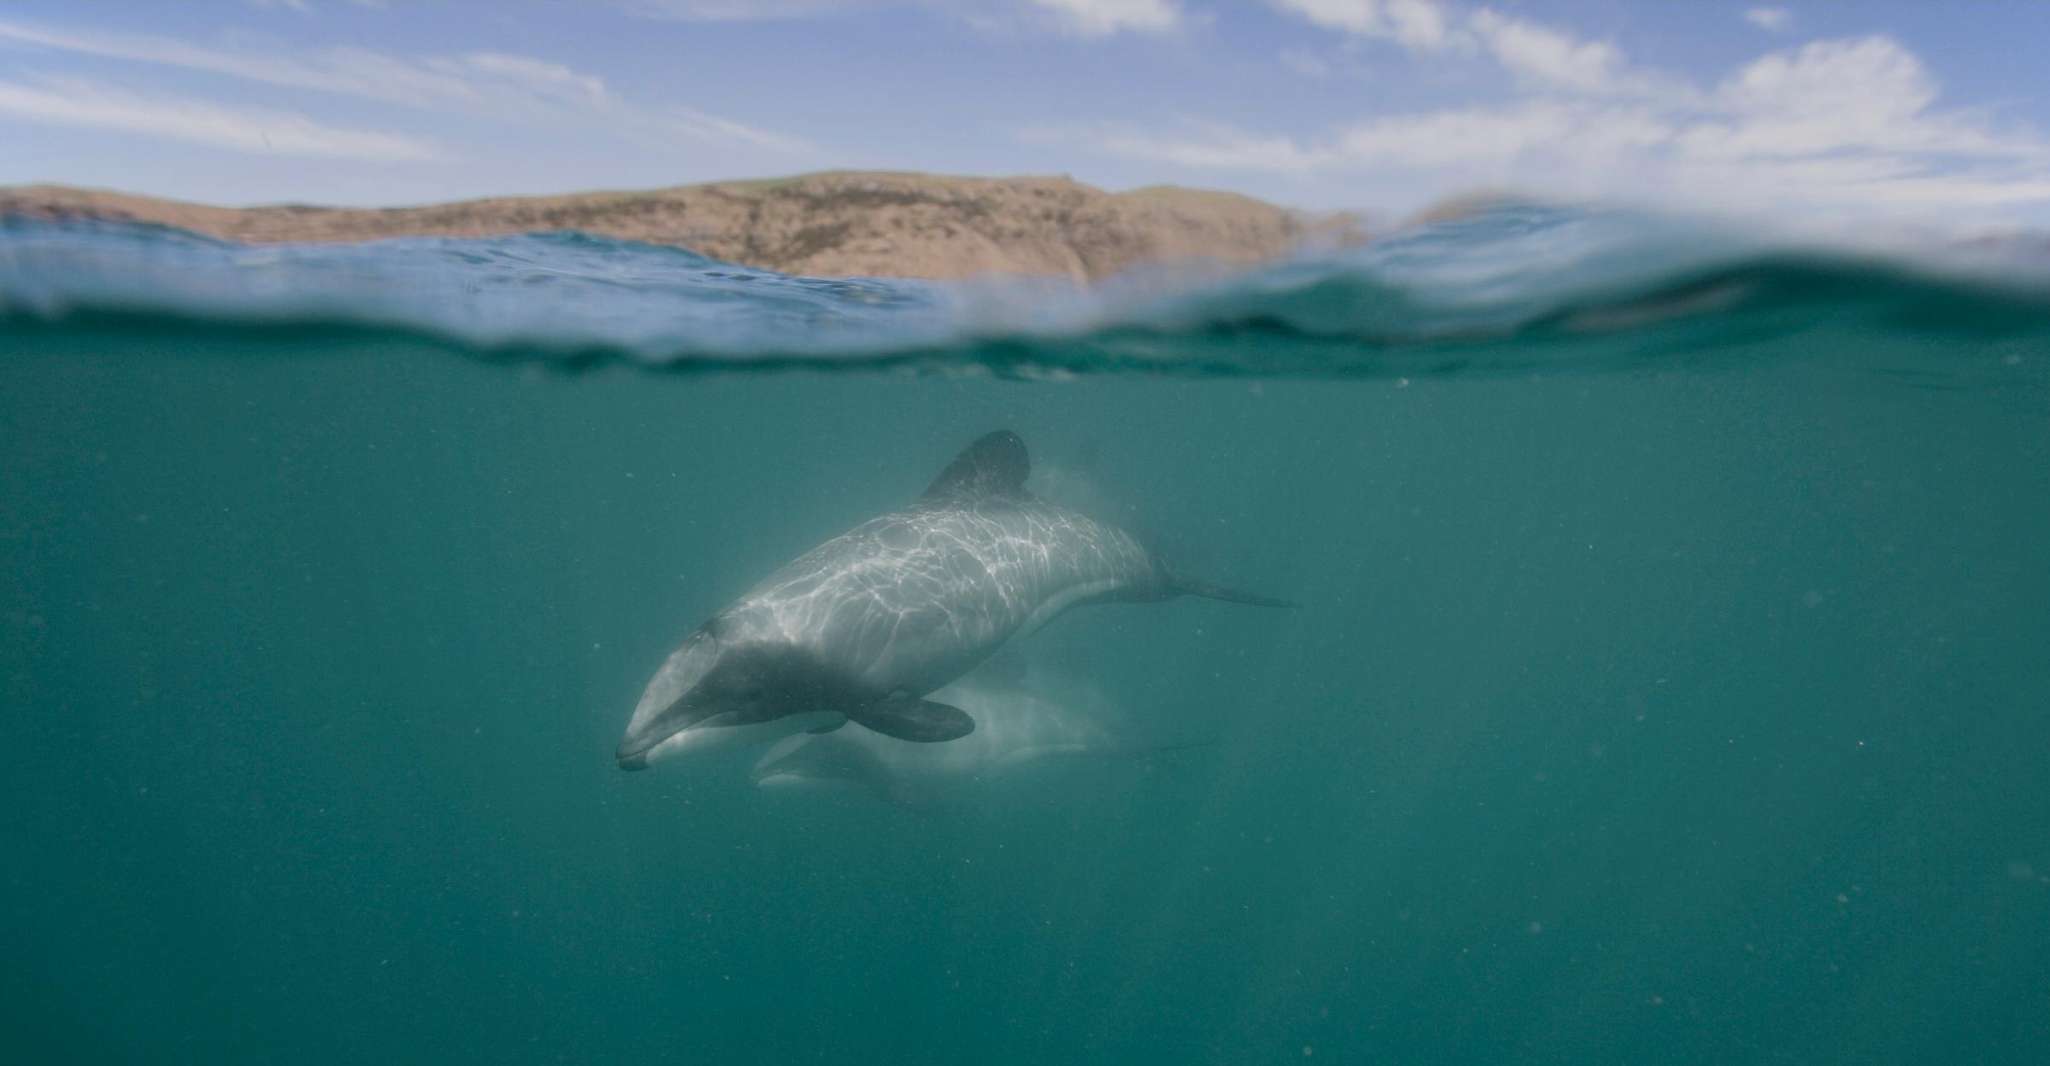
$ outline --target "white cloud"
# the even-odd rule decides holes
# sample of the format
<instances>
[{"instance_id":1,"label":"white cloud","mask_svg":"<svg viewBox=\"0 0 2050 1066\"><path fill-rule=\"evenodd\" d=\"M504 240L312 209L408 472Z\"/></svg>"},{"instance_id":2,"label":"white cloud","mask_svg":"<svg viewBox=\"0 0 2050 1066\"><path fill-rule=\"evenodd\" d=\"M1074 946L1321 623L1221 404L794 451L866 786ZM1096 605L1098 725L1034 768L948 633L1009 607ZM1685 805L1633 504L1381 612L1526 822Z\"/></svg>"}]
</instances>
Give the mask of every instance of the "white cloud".
<instances>
[{"instance_id":1,"label":"white cloud","mask_svg":"<svg viewBox=\"0 0 2050 1066\"><path fill-rule=\"evenodd\" d=\"M1027 131L1030 139L1045 141L1085 138L1111 154L1162 161L1195 168L1284 172L1305 172L1329 166L1334 157L1329 147L1299 145L1293 138L1250 134L1220 125L1206 123L1182 137L1163 136L1114 127L1077 130L1054 127Z\"/></svg>"},{"instance_id":2,"label":"white cloud","mask_svg":"<svg viewBox=\"0 0 2050 1066\"><path fill-rule=\"evenodd\" d=\"M1277 55L1281 64L1290 70L1304 77L1318 79L1329 77L1333 72L1331 64L1319 56L1309 51L1297 49L1284 49Z\"/></svg>"},{"instance_id":3,"label":"white cloud","mask_svg":"<svg viewBox=\"0 0 2050 1066\"><path fill-rule=\"evenodd\" d=\"M1788 28L1792 20L1792 11L1781 7L1754 7L1746 10L1742 15L1745 20L1758 27L1771 32L1777 32Z\"/></svg>"},{"instance_id":4,"label":"white cloud","mask_svg":"<svg viewBox=\"0 0 2050 1066\"><path fill-rule=\"evenodd\" d=\"M1570 35L1530 21L1504 16L1485 8L1474 13L1465 21L1487 51L1512 73L1538 83L1587 92L1606 92L1622 81L1624 58L1613 44L1578 40Z\"/></svg>"},{"instance_id":5,"label":"white cloud","mask_svg":"<svg viewBox=\"0 0 2050 1066\"><path fill-rule=\"evenodd\" d=\"M1658 72L1630 72L1616 53L1535 32L1483 10L1466 25L1494 36L1485 47L1503 66L1528 74L1525 93L1506 101L1366 119L1310 139L1198 123L1177 131L1097 129L1088 136L1104 152L1194 167L1333 177L1355 187L1366 181L1403 182L1447 192L1466 186L1507 184L1544 192L1750 207L1996 205L2050 202L2050 142L2031 130L1996 127L1974 112L1941 108L1939 86L1919 59L1897 41L1882 36L1826 41L1760 56L1705 91Z\"/></svg>"},{"instance_id":6,"label":"white cloud","mask_svg":"<svg viewBox=\"0 0 2050 1066\"><path fill-rule=\"evenodd\" d=\"M314 10L310 0L245 0L249 7L260 9L287 9L308 15ZM387 5L387 0L348 0L353 6L374 9L384 9Z\"/></svg>"},{"instance_id":7,"label":"white cloud","mask_svg":"<svg viewBox=\"0 0 2050 1066\"><path fill-rule=\"evenodd\" d=\"M1977 114L1938 107L1939 87L1919 58L1897 41L1883 36L1820 42L1759 57L1706 90L1668 72L1634 67L1618 46L1486 7L1464 8L1433 0L1268 0L1273 6L1350 38L1389 41L1441 63L1446 55L1485 59L1516 77L1518 91L1495 103L1372 118L1308 140L1204 125L1169 133L1099 135L1096 142L1106 151L1178 162L1286 174L1347 174L1370 180L1399 172L1445 190L1480 183L1508 183L1544 191L1636 197L1650 190L1696 202L1934 204L1948 197L1973 205L2050 201L2050 142L2030 130L1995 128ZM1789 27L1793 15L1783 7L1746 10L1745 19L1770 31Z\"/></svg>"},{"instance_id":8,"label":"white cloud","mask_svg":"<svg viewBox=\"0 0 2050 1066\"><path fill-rule=\"evenodd\" d=\"M1471 178L1501 177L1505 167L1543 163L1555 173L1577 168L1607 166L1619 156L1672 141L1673 125L1642 107L1543 99L1504 107L1473 107L1376 118L1343 127L1331 137L1307 143L1289 137L1262 135L1214 125L1200 125L1179 137L1099 129L1094 138L1099 147L1117 154L1222 169L1299 173L1322 170L1369 174L1398 170L1460 170Z\"/></svg>"},{"instance_id":9,"label":"white cloud","mask_svg":"<svg viewBox=\"0 0 2050 1066\"><path fill-rule=\"evenodd\" d=\"M1766 54L1742 68L1722 85L1718 95L1735 110L1757 114L1838 116L1861 127L1913 118L1935 101L1939 90L1918 57L1890 37L1871 37L1813 42L1796 50Z\"/></svg>"},{"instance_id":10,"label":"white cloud","mask_svg":"<svg viewBox=\"0 0 2050 1066\"><path fill-rule=\"evenodd\" d=\"M1385 36L1392 35L1384 19L1378 0L1275 0L1275 6L1293 12L1322 27L1363 36Z\"/></svg>"},{"instance_id":11,"label":"white cloud","mask_svg":"<svg viewBox=\"0 0 2050 1066\"><path fill-rule=\"evenodd\" d=\"M67 79L36 84L0 81L0 113L37 122L108 129L203 144L250 153L386 161L421 161L443 157L440 148L427 141L389 133L327 126L296 113L276 110L229 107L209 102L152 94L145 96L86 81Z\"/></svg>"},{"instance_id":12,"label":"white cloud","mask_svg":"<svg viewBox=\"0 0 2050 1066\"><path fill-rule=\"evenodd\" d=\"M1383 0L1385 17L1393 27L1395 39L1410 47L1437 50L1454 41L1454 37L1441 8L1432 0Z\"/></svg>"},{"instance_id":13,"label":"white cloud","mask_svg":"<svg viewBox=\"0 0 2050 1066\"><path fill-rule=\"evenodd\" d=\"M980 28L1009 32L1028 26L1032 19L1017 17L1021 11L1044 16L1041 27L1050 23L1062 31L1082 37L1104 37L1123 32L1159 33L1174 30L1184 23L1180 0L611 0L627 14L699 22L760 21L810 18L885 7L920 8L955 17ZM1422 0L1397 0L1408 4Z\"/></svg>"},{"instance_id":14,"label":"white cloud","mask_svg":"<svg viewBox=\"0 0 2050 1066\"><path fill-rule=\"evenodd\" d=\"M1622 154L1661 144L1673 135L1669 124L1639 109L1538 101L1506 108L1474 108L1386 118L1354 125L1337 138L1335 149L1350 165L1432 168L1478 164L1494 166L1534 158L1546 158L1554 165L1602 165Z\"/></svg>"},{"instance_id":15,"label":"white cloud","mask_svg":"<svg viewBox=\"0 0 2050 1066\"><path fill-rule=\"evenodd\" d=\"M1969 114L1934 109L1940 89L1919 59L1893 39L1877 37L1815 42L1793 51L1768 54L1743 67L1718 87L1713 97L1723 113L1695 125L1690 148L1700 155L1774 157L1866 152L2050 163L2050 145L2031 134L1989 128Z\"/></svg>"},{"instance_id":16,"label":"white cloud","mask_svg":"<svg viewBox=\"0 0 2050 1066\"><path fill-rule=\"evenodd\" d=\"M1319 26L1360 37L1391 39L1415 50L1436 51L1460 43L1441 5L1434 0L1270 0L1280 9L1291 12Z\"/></svg>"},{"instance_id":17,"label":"white cloud","mask_svg":"<svg viewBox=\"0 0 2050 1066\"><path fill-rule=\"evenodd\" d=\"M1181 14L1173 0L1030 0L1034 5L1053 14L1066 29L1083 36L1100 37L1124 31L1161 32L1174 29L1180 22Z\"/></svg>"},{"instance_id":18,"label":"white cloud","mask_svg":"<svg viewBox=\"0 0 2050 1066\"><path fill-rule=\"evenodd\" d=\"M774 20L800 18L832 13L852 8L871 6L880 0L619 0L618 4L626 13L645 17L708 22Z\"/></svg>"},{"instance_id":19,"label":"white cloud","mask_svg":"<svg viewBox=\"0 0 2050 1066\"><path fill-rule=\"evenodd\" d=\"M800 140L694 110L635 104L612 92L601 78L544 59L494 52L414 58L343 46L299 54L214 48L165 37L73 31L0 20L0 39L59 51L197 71L288 88L311 90L424 109L463 112L495 120L511 117L532 121L568 122L635 138L678 135L705 142L736 141L782 151L807 150Z\"/></svg>"}]
</instances>

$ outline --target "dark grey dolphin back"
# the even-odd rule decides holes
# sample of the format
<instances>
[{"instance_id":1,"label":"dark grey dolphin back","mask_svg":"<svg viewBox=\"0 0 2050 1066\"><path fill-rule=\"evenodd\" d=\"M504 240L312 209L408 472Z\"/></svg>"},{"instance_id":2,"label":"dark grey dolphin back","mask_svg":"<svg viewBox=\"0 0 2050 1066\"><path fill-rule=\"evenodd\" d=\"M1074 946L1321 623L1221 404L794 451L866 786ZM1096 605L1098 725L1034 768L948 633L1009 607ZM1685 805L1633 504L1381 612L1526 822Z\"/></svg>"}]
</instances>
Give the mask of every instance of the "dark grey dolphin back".
<instances>
[{"instance_id":1,"label":"dark grey dolphin back","mask_svg":"<svg viewBox=\"0 0 2050 1066\"><path fill-rule=\"evenodd\" d=\"M943 504L994 498L1030 499L1024 484L1031 471L1028 453L1022 439L1012 431L1000 430L983 435L960 453L928 487L921 502ZM1294 602L1235 589L1179 574L1162 565L1158 568L1165 578L1161 588L1166 596L1187 595L1258 606L1288 608L1298 606ZM1157 561L1160 556L1148 545L1146 552Z\"/></svg>"},{"instance_id":2,"label":"dark grey dolphin back","mask_svg":"<svg viewBox=\"0 0 2050 1066\"><path fill-rule=\"evenodd\" d=\"M1025 482L1030 472L1030 460L1025 446L1019 435L1007 430L989 432L968 446L938 475L921 497L928 501L985 497L1016 497L1025 495Z\"/></svg>"}]
</instances>

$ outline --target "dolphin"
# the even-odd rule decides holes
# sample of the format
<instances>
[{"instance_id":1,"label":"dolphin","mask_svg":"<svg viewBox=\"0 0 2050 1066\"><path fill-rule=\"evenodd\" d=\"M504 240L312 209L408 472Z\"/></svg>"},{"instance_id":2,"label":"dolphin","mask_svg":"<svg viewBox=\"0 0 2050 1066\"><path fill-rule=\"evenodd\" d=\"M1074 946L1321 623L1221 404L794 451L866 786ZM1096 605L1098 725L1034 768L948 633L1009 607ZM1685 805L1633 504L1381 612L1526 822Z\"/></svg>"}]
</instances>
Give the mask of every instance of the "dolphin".
<instances>
[{"instance_id":1,"label":"dolphin","mask_svg":"<svg viewBox=\"0 0 2050 1066\"><path fill-rule=\"evenodd\" d=\"M750 776L758 788L782 790L853 784L902 807L928 807L968 786L999 779L1019 769L1046 762L1092 756L1147 755L1201 745L1209 741L1139 745L1125 740L1124 715L1094 685L1033 668L1023 683L1002 683L981 669L935 692L932 698L960 708L974 720L975 729L966 737L944 744L909 743L865 729L844 729L823 735L799 734L783 738L757 761Z\"/></svg>"},{"instance_id":2,"label":"dolphin","mask_svg":"<svg viewBox=\"0 0 2050 1066\"><path fill-rule=\"evenodd\" d=\"M648 683L616 752L621 769L644 769L652 759L704 744L744 737L770 741L799 732L825 732L852 723L899 740L926 743L956 740L975 729L975 720L955 706L924 698L980 664L1012 637L1034 631L1070 608L1093 603L1159 601L1185 594L1270 607L1293 606L1285 601L1224 588L1176 574L1130 533L1028 493L1029 457L1018 435L1002 429L979 438L957 456L912 505L868 520L776 570L685 638Z\"/></svg>"}]
</instances>

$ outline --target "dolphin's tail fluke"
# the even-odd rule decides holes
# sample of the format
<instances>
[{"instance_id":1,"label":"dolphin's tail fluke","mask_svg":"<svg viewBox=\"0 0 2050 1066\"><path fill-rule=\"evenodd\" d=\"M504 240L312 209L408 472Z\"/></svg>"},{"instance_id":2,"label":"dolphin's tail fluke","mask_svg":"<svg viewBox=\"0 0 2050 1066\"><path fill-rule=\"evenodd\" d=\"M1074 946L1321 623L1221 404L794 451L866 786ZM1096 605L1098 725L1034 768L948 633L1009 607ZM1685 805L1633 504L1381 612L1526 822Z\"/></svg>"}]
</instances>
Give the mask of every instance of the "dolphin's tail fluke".
<instances>
[{"instance_id":1,"label":"dolphin's tail fluke","mask_svg":"<svg viewBox=\"0 0 2050 1066\"><path fill-rule=\"evenodd\" d=\"M1170 588L1173 595L1186 595L1257 606L1275 608L1298 608L1301 604L1291 601L1238 590L1177 574L1170 577Z\"/></svg>"}]
</instances>

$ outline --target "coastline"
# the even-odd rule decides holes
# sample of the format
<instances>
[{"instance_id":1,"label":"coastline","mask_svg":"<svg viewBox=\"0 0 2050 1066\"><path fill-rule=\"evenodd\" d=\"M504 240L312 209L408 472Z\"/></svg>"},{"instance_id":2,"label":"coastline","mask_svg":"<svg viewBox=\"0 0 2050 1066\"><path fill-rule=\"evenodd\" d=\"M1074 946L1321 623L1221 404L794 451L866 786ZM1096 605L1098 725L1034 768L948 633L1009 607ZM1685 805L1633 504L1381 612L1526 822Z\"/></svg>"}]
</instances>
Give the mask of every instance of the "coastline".
<instances>
[{"instance_id":1,"label":"coastline","mask_svg":"<svg viewBox=\"0 0 2050 1066\"><path fill-rule=\"evenodd\" d=\"M1233 193L1165 186L1112 193L1063 177L961 177L902 172L834 171L777 179L730 181L645 190L489 198L404 207L352 208L292 204L226 207L57 185L0 187L0 216L155 223L246 243L339 242L418 236L485 237L558 229L683 248L736 264L809 277L875 276L948 280L990 275L1053 277L1089 283L1141 266L1214 264L1235 269L1273 260L1307 246L1353 245L1368 239L1358 215L1304 213Z\"/></svg>"}]
</instances>

